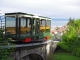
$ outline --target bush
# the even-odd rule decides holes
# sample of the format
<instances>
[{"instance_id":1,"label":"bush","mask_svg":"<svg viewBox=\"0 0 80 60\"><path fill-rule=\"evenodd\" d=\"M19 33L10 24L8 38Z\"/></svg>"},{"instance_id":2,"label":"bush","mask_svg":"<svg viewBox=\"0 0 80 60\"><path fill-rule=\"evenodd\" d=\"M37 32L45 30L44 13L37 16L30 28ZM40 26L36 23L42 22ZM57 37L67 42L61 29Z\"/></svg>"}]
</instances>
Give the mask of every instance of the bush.
<instances>
[{"instance_id":1,"label":"bush","mask_svg":"<svg viewBox=\"0 0 80 60\"><path fill-rule=\"evenodd\" d=\"M0 30L0 60L12 60L12 58L9 58L9 56L14 50L14 48L5 48L5 46L9 46L9 42L8 44L9 39L5 37L4 38L3 32L4 31Z\"/></svg>"}]
</instances>

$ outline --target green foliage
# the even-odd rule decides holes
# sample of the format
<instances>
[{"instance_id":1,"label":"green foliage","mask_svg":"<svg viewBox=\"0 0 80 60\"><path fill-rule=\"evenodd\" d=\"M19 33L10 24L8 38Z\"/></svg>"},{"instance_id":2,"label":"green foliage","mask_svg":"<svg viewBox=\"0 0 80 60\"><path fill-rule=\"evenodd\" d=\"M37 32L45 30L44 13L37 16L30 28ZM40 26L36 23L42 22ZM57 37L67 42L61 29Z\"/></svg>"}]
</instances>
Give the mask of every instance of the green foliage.
<instances>
[{"instance_id":1,"label":"green foliage","mask_svg":"<svg viewBox=\"0 0 80 60\"><path fill-rule=\"evenodd\" d=\"M9 46L9 42L8 44L9 39L5 37L4 38L3 32L4 31L0 30L0 60L12 60L12 58L9 58L9 56L14 50L14 48L5 48L5 46Z\"/></svg>"},{"instance_id":2,"label":"green foliage","mask_svg":"<svg viewBox=\"0 0 80 60\"><path fill-rule=\"evenodd\" d=\"M69 22L68 28L69 29L65 31L67 32L63 34L62 39L62 41L57 45L59 46L63 49L67 51L72 53L77 56L80 56L80 36L79 38L80 34L80 19L76 20L74 20Z\"/></svg>"},{"instance_id":3,"label":"green foliage","mask_svg":"<svg viewBox=\"0 0 80 60\"><path fill-rule=\"evenodd\" d=\"M14 49L10 49L4 48L5 49L0 49L0 60L11 60L13 59L8 56L12 53L13 50L14 52Z\"/></svg>"},{"instance_id":4,"label":"green foliage","mask_svg":"<svg viewBox=\"0 0 80 60\"><path fill-rule=\"evenodd\" d=\"M53 40L53 36L50 32L50 40Z\"/></svg>"}]
</instances>

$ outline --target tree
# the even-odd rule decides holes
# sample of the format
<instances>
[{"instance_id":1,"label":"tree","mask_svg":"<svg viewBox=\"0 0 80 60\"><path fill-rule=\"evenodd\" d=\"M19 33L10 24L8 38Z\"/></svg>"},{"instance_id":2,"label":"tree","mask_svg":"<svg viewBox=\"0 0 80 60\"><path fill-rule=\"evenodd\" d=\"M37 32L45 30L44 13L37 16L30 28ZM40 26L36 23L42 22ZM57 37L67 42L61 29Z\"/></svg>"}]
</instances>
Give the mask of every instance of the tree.
<instances>
[{"instance_id":1,"label":"tree","mask_svg":"<svg viewBox=\"0 0 80 60\"><path fill-rule=\"evenodd\" d=\"M72 53L77 56L80 56L80 36L79 38L80 32L80 19L76 19L78 20L71 20L69 21L68 30L67 28L66 33L64 33L62 37L62 41L58 44L58 46L67 51Z\"/></svg>"},{"instance_id":2,"label":"tree","mask_svg":"<svg viewBox=\"0 0 80 60\"><path fill-rule=\"evenodd\" d=\"M73 20L70 16L69 21L67 24L68 25L74 25L74 18Z\"/></svg>"}]
</instances>

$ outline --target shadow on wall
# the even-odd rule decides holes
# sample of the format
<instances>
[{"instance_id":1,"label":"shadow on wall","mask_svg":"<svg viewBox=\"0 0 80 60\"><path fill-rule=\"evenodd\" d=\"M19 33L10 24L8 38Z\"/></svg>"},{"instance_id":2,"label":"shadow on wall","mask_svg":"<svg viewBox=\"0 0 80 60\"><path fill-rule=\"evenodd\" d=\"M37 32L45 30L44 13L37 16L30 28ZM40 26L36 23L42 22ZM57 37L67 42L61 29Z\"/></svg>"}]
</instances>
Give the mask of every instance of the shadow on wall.
<instances>
[{"instance_id":1,"label":"shadow on wall","mask_svg":"<svg viewBox=\"0 0 80 60\"><path fill-rule=\"evenodd\" d=\"M30 54L22 58L21 60L44 60L40 55L36 54L32 53L34 54Z\"/></svg>"}]
</instances>

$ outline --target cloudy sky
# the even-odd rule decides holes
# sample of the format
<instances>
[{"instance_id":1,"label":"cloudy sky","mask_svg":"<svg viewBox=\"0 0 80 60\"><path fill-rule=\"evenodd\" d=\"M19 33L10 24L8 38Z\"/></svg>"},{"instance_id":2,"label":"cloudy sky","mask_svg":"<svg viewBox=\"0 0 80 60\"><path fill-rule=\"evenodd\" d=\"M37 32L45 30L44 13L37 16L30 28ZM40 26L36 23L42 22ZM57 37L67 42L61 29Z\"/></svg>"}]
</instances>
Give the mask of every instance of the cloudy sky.
<instances>
[{"instance_id":1,"label":"cloudy sky","mask_svg":"<svg viewBox=\"0 0 80 60\"><path fill-rule=\"evenodd\" d=\"M76 18L80 18L80 0L0 0L0 10L2 10L4 12L23 12L30 13L34 14L41 15L53 18L70 18L68 17Z\"/></svg>"}]
</instances>

